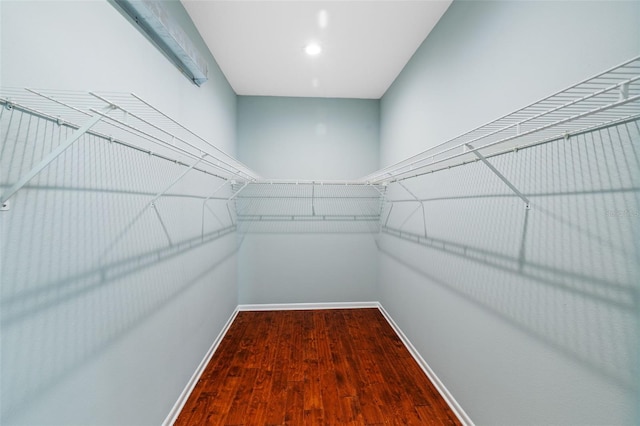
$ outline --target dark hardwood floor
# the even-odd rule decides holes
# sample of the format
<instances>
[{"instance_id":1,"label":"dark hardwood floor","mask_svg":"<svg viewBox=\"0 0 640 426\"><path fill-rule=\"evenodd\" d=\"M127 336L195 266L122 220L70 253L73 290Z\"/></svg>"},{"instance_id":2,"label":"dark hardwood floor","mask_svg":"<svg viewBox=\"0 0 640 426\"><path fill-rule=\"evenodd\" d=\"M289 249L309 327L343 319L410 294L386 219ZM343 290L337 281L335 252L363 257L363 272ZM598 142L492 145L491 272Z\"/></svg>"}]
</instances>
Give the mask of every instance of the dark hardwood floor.
<instances>
[{"instance_id":1,"label":"dark hardwood floor","mask_svg":"<svg viewBox=\"0 0 640 426\"><path fill-rule=\"evenodd\" d=\"M454 425L461 424L379 311L375 309L351 309L292 311L240 312L231 326L188 400L175 425Z\"/></svg>"}]
</instances>

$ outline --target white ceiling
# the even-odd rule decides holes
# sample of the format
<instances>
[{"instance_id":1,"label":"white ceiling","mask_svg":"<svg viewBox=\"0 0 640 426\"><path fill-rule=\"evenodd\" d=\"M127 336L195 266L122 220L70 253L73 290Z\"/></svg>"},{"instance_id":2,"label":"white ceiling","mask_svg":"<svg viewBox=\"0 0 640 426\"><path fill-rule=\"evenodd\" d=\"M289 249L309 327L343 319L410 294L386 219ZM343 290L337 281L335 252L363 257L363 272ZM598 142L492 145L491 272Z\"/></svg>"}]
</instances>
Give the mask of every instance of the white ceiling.
<instances>
[{"instance_id":1,"label":"white ceiling","mask_svg":"<svg viewBox=\"0 0 640 426\"><path fill-rule=\"evenodd\" d=\"M241 1L181 0L233 89L240 95L356 98L378 99L382 96L449 6L452 0L335 1ZM305 45L313 40L320 43L323 50L318 56L309 56L304 51Z\"/></svg>"}]
</instances>

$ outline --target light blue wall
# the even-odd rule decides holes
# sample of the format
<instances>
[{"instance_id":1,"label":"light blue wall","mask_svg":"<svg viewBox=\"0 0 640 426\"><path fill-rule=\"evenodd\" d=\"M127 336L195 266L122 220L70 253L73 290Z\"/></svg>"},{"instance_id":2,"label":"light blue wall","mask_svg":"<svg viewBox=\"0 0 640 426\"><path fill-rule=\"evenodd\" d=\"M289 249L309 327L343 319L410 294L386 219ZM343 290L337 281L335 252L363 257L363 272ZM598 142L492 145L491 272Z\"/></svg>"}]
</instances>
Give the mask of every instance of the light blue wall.
<instances>
[{"instance_id":1,"label":"light blue wall","mask_svg":"<svg viewBox=\"0 0 640 426\"><path fill-rule=\"evenodd\" d=\"M202 236L202 201L220 181L193 171L158 202L158 215L145 207L153 196L180 174L185 168L99 139L82 139L12 199L12 210L0 213L0 292L2 351L0 372L2 424L117 425L160 425L237 304L236 234L232 233L217 239L211 232L220 227L211 217L206 217ZM231 154L235 147L235 94L209 55L209 81L200 88L193 85L124 18L106 1L75 2L61 1L1 1L2 57L1 77L3 86L130 92L137 93ZM60 127L49 126L46 138L9 137L1 140L0 183L4 189L54 146ZM167 4L193 37L196 33L180 3ZM4 110L2 129L8 129L9 112Z\"/></svg>"},{"instance_id":2,"label":"light blue wall","mask_svg":"<svg viewBox=\"0 0 640 426\"><path fill-rule=\"evenodd\" d=\"M314 179L354 179L378 169L379 124L379 100L259 97L238 97L238 158L265 178ZM376 300L377 268L377 254L374 238L357 224L341 226L338 233L331 233L321 224L293 228L293 224L274 223L272 228L261 226L261 233L249 233L243 238L239 254L239 303L275 303L365 301Z\"/></svg>"},{"instance_id":3,"label":"light blue wall","mask_svg":"<svg viewBox=\"0 0 640 426\"><path fill-rule=\"evenodd\" d=\"M341 180L356 179L378 169L379 141L379 100L315 98L263 97L239 96L238 101L238 158L265 178L321 180Z\"/></svg>"},{"instance_id":4,"label":"light blue wall","mask_svg":"<svg viewBox=\"0 0 640 426\"><path fill-rule=\"evenodd\" d=\"M638 400L638 287L640 280L638 266L640 166L636 152L640 136L634 124L574 139L569 143L546 145L491 160L515 185L532 199L532 208L527 214L522 203L480 162L405 182L409 189L425 201L428 239L422 245L384 233L380 241L380 300L471 418L478 424L637 424L635 410ZM640 2L475 2L455 1L381 101L381 165L390 164L640 54ZM397 205L388 226L423 236L423 217L418 214L401 226L411 210ZM401 188L392 186L389 197L408 198Z\"/></svg>"},{"instance_id":5,"label":"light blue wall","mask_svg":"<svg viewBox=\"0 0 640 426\"><path fill-rule=\"evenodd\" d=\"M577 153L577 146L547 146L496 159L496 165L533 198L533 208L526 216L519 201L508 196L501 183L478 164L424 178L409 185L415 193L435 200L427 204L429 243L422 246L383 234L378 253L371 235L262 234L245 236L236 262L234 235L201 241L201 198L217 183L214 179L190 174L172 193L158 204L173 248L154 213L142 210L149 198L181 172L180 167L98 142L74 147L13 200L12 211L0 213L0 264L2 424L157 424L162 421L238 301L248 303L372 300L379 298L463 407L477 424L633 424L638 372L638 217L610 215L608 211L638 211L639 166L628 139L601 135L607 143ZM355 178L428 147L640 53L638 2L455 2L380 103L375 101L262 98L240 98L236 121L236 97L211 57L210 81L200 89L191 84L106 2L27 2L1 1L2 39L0 79L3 85L82 90L136 91L233 155L237 129L239 157L266 177L318 179ZM3 188L34 161L30 145L4 144L0 175ZM420 222L408 221L405 231L420 232ZM140 217L121 240L116 239L140 213ZM188 22L178 4L173 5L183 22ZM400 227L396 216L388 225ZM607 161L593 163L596 154Z\"/></svg>"},{"instance_id":6,"label":"light blue wall","mask_svg":"<svg viewBox=\"0 0 640 426\"><path fill-rule=\"evenodd\" d=\"M460 1L453 4L381 100L381 165L386 166L556 92L637 55L640 48L637 26L640 14L637 1L578 1Z\"/></svg>"},{"instance_id":7,"label":"light blue wall","mask_svg":"<svg viewBox=\"0 0 640 426\"><path fill-rule=\"evenodd\" d=\"M372 235L353 233L321 233L317 234L305 232L292 234L284 231L270 234L250 234L245 237L239 252L239 300L241 304L264 303L304 303L377 301L377 257L376 246Z\"/></svg>"}]
</instances>

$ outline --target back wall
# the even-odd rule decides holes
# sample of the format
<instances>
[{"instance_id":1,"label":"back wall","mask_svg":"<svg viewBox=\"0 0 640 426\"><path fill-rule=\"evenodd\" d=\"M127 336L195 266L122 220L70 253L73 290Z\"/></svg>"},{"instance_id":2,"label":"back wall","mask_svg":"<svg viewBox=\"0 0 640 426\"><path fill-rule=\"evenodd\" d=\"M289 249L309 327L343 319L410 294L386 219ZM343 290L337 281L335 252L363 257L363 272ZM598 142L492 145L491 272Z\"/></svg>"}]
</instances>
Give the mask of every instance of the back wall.
<instances>
[{"instance_id":1,"label":"back wall","mask_svg":"<svg viewBox=\"0 0 640 426\"><path fill-rule=\"evenodd\" d=\"M356 179L378 169L379 161L379 122L380 100L239 96L237 122L238 158L265 178L324 180Z\"/></svg>"},{"instance_id":2,"label":"back wall","mask_svg":"<svg viewBox=\"0 0 640 426\"><path fill-rule=\"evenodd\" d=\"M238 98L237 127L239 159L265 178L322 180L356 179L378 169L379 133L379 100L317 98L242 97ZM247 233L240 233L241 240L238 275L239 303L267 303L324 302L377 300L377 251L373 236L366 227L349 225L338 228L321 223L297 224L288 221L249 227Z\"/></svg>"}]
</instances>

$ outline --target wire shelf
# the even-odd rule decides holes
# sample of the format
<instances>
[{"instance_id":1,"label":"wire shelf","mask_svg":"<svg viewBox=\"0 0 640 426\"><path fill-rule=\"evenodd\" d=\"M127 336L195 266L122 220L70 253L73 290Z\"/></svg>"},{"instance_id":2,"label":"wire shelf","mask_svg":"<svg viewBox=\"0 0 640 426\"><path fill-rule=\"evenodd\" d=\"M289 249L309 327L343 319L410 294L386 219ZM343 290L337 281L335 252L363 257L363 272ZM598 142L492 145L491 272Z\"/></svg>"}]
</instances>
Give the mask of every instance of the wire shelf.
<instances>
[{"instance_id":1,"label":"wire shelf","mask_svg":"<svg viewBox=\"0 0 640 426\"><path fill-rule=\"evenodd\" d=\"M486 158L553 141L561 141L587 132L640 118L640 56L620 65L413 156L355 181L292 181L263 179L249 168L135 94L111 92L79 92L73 91L0 88L0 117L6 129L13 129L20 124L10 124L15 110L75 129L82 129L88 121L97 120L86 133L148 153L218 177L231 183L234 195L226 200L230 215L235 209L240 232L253 232L260 229L266 231L285 228L303 232L308 229L327 229L324 224L341 224L338 233L355 229L354 224L364 224L364 232L378 231L387 185L437 171L481 160L521 198L529 209L529 200L488 162ZM3 202L56 156L53 152L43 164L22 178L3 198Z\"/></svg>"},{"instance_id":2,"label":"wire shelf","mask_svg":"<svg viewBox=\"0 0 640 426\"><path fill-rule=\"evenodd\" d=\"M640 118L640 57L636 57L624 63L527 106L401 161L364 177L360 181L375 183L399 181L480 160L480 156L487 158L507 152L557 140L567 139L578 134Z\"/></svg>"},{"instance_id":3,"label":"wire shelf","mask_svg":"<svg viewBox=\"0 0 640 426\"><path fill-rule=\"evenodd\" d=\"M182 164L190 166L198 163L197 168L226 180L251 181L258 179L257 175L247 167L206 140L133 93L104 92L98 93L55 90L43 90L12 88L0 88L0 104L9 110L16 109L77 129L93 117L101 118L87 133Z\"/></svg>"},{"instance_id":4,"label":"wire shelf","mask_svg":"<svg viewBox=\"0 0 640 426\"><path fill-rule=\"evenodd\" d=\"M243 187L235 184L234 191L240 191L235 199L238 227L241 232L282 232L286 230L293 232L313 232L317 230L335 232L377 232L384 192L385 188L372 185L342 183L288 182L277 183L251 183Z\"/></svg>"}]
</instances>

